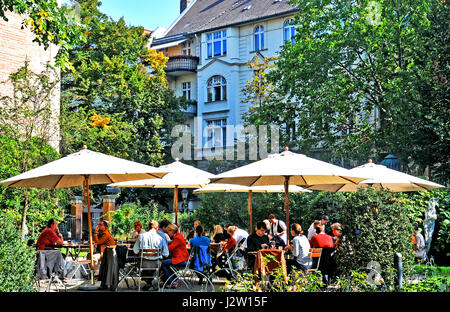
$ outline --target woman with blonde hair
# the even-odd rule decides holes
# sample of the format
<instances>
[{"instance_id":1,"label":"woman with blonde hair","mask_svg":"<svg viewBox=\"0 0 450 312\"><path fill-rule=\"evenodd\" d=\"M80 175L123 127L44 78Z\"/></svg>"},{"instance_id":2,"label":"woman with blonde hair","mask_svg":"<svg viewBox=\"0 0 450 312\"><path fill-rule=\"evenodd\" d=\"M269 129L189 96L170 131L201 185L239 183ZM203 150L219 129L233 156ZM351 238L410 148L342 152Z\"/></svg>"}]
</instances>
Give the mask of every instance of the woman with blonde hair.
<instances>
[{"instance_id":1,"label":"woman with blonde hair","mask_svg":"<svg viewBox=\"0 0 450 312\"><path fill-rule=\"evenodd\" d=\"M215 225L214 228L214 232L212 238L213 239L215 243L219 243L223 241L225 241L225 237L222 226L220 225Z\"/></svg>"}]
</instances>

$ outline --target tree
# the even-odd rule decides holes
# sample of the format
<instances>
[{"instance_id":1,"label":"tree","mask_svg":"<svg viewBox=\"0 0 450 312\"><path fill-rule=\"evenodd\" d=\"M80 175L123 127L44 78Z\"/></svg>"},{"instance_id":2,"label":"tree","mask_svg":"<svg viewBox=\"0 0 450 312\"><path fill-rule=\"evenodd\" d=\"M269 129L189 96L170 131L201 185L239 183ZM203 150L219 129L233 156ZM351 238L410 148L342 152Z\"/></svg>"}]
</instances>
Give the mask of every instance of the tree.
<instances>
[{"instance_id":1,"label":"tree","mask_svg":"<svg viewBox=\"0 0 450 312\"><path fill-rule=\"evenodd\" d=\"M70 52L70 60L74 67L74 71L64 73L62 77L62 118L68 122L63 125L63 139L61 150L63 154L79 149L82 144L89 144L88 148L101 152L112 153L120 157L155 166L161 164L171 140L171 129L173 125L182 123L185 117L182 111L186 104L175 97L172 91L168 88L164 68L168 58L161 53L148 48L149 34L141 27L128 27L123 18L115 21L98 10L99 0L81 0L77 2L80 8L80 22L87 28L86 41L73 47ZM127 189L122 191L121 195L117 202L119 204L139 197L144 205L148 204L150 195L148 189L131 190ZM90 118L94 113L103 118L110 118L109 128L92 127Z\"/></svg>"},{"instance_id":2,"label":"tree","mask_svg":"<svg viewBox=\"0 0 450 312\"><path fill-rule=\"evenodd\" d=\"M48 143L55 130L56 123L53 116L52 103L53 94L57 88L59 82L56 70L48 65L45 71L37 74L30 71L27 63L9 76L13 90L12 95L0 97L0 139L2 150L0 157L0 176L1 180L11 177L56 159L60 157L59 153L51 147ZM22 238L25 233L27 219L32 219L38 223L50 215L56 217L65 198L64 193L60 191L52 191L33 189L18 189L1 186L0 191L1 212L8 212L14 216L16 222L21 214ZM29 217L29 209L34 214Z\"/></svg>"},{"instance_id":3,"label":"tree","mask_svg":"<svg viewBox=\"0 0 450 312\"><path fill-rule=\"evenodd\" d=\"M84 40L83 34L83 30L80 25L72 27L78 23L67 6L59 7L56 0L0 0L0 16L4 21L9 21L5 14L8 10L24 16L23 27L29 28L35 35L34 41L42 45L47 49L51 43L57 45L59 49L56 59L56 65L61 67L63 71L72 68L68 59L70 46L78 44Z\"/></svg>"},{"instance_id":4,"label":"tree","mask_svg":"<svg viewBox=\"0 0 450 312\"><path fill-rule=\"evenodd\" d=\"M286 95L286 100L278 103L278 111L286 111L295 104L290 116L295 122L295 143L300 150L310 152L319 147L328 158L339 157L365 162L369 157L380 159L387 153L392 153L400 157L406 166L425 165L421 155L414 153L415 149L424 150L429 146L426 141L414 137L418 118L424 123L424 127L433 133L433 137L442 137L443 130L449 128L447 123L440 121L440 130L430 118L430 111L435 111L434 107L446 104L442 96L449 87L444 83L446 75L440 78L442 83L432 85L435 95L440 95L440 102L426 94L428 88L423 88L422 80L428 81L428 86L444 71L436 72L436 60L446 68L446 60L444 56L437 57L447 49L448 32L443 21L432 16L438 15L444 20L448 15L448 4L438 0L418 1L314 1L290 1L299 8L295 16L296 32L295 43L286 43L281 50L279 59L276 63L278 69L270 72L268 79L275 83L279 93ZM447 156L446 144L437 146L433 143L431 147ZM439 36L431 37L431 24L440 29ZM445 113L441 113L439 120L443 120ZM435 139L441 143L446 139ZM425 161L430 165L430 157Z\"/></svg>"},{"instance_id":5,"label":"tree","mask_svg":"<svg viewBox=\"0 0 450 312\"><path fill-rule=\"evenodd\" d=\"M295 125L295 121L292 117L295 112L295 106L286 105L285 98L277 87L277 84L269 79L270 72L278 69L274 62L279 58L275 56L261 59L257 54L246 65L253 71L252 80L248 81L245 87L241 90L244 97L243 101L249 104L247 112L243 114L243 118L246 125L252 125L256 126L273 124L278 125L283 125L285 130L280 143L285 146L292 141L294 133L292 130Z\"/></svg>"},{"instance_id":6,"label":"tree","mask_svg":"<svg viewBox=\"0 0 450 312\"><path fill-rule=\"evenodd\" d=\"M134 139L128 145L128 158L135 161L154 165L160 163L162 156L163 146L161 142L161 130L164 126L165 118L178 111L180 107L167 99L171 98L166 79L164 69L167 58L161 53L151 50L147 46L149 37L142 27L128 27L124 20L115 21L98 10L99 1L95 0L79 0L81 23L85 24L88 30L86 42L76 46L70 51L70 59L76 71L63 74L62 88L63 104L69 112L75 112L84 107L87 111L94 110L97 114L108 116L115 114L117 121L128 123ZM99 147L89 146L94 150Z\"/></svg>"}]
</instances>

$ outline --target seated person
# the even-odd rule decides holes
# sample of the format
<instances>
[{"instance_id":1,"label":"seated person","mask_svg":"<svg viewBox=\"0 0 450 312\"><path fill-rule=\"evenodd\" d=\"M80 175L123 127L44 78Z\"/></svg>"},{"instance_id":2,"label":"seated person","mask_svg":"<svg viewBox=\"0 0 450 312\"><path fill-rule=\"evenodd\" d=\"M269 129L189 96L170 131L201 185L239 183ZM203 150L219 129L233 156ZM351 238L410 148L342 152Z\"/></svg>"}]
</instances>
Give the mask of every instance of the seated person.
<instances>
[{"instance_id":1,"label":"seated person","mask_svg":"<svg viewBox=\"0 0 450 312\"><path fill-rule=\"evenodd\" d=\"M171 242L171 240L168 234L167 233L167 226L171 224L168 220L165 219L160 222L158 231L157 231L160 236L166 241L166 242L168 246Z\"/></svg>"},{"instance_id":2,"label":"seated person","mask_svg":"<svg viewBox=\"0 0 450 312\"><path fill-rule=\"evenodd\" d=\"M96 272L98 270L98 266L101 261L102 256L104 251L107 247L111 247L115 246L115 241L110 232L109 231L109 223L105 220L100 221L95 229L95 232L93 238L93 244L95 249L93 257Z\"/></svg>"},{"instance_id":3,"label":"seated person","mask_svg":"<svg viewBox=\"0 0 450 312\"><path fill-rule=\"evenodd\" d=\"M168 247L166 241L157 233L158 227L158 221L152 220L149 224L148 231L143 233L138 236L134 245L133 250L135 254L139 253L140 249L161 249L162 257L168 257L169 253ZM142 268L159 268L159 263L155 260L159 260L162 258L152 257L144 257L142 263ZM148 272L143 274L147 277L142 279L146 282L146 286L144 286L143 290L148 290L152 284L153 277L146 275L150 275ZM151 272L156 273L156 270ZM154 289L158 289L155 286Z\"/></svg>"},{"instance_id":4,"label":"seated person","mask_svg":"<svg viewBox=\"0 0 450 312\"><path fill-rule=\"evenodd\" d=\"M268 219L270 223L269 232L269 236L270 240L274 240L276 243L276 247L282 246L283 247L286 245L287 241L287 230L286 225L282 220L278 220L274 214L269 214Z\"/></svg>"},{"instance_id":5,"label":"seated person","mask_svg":"<svg viewBox=\"0 0 450 312\"><path fill-rule=\"evenodd\" d=\"M49 249L53 249L50 247L46 247L46 245L62 245L63 243L63 236L59 232L57 220L52 218L47 222L47 226L40 234L37 240L36 245L37 249L40 250Z\"/></svg>"},{"instance_id":6,"label":"seated person","mask_svg":"<svg viewBox=\"0 0 450 312\"><path fill-rule=\"evenodd\" d=\"M235 240L237 244L241 243L243 248L246 248L247 244L246 240L249 235L245 230L241 229L236 226L229 226L227 229L227 231L231 237L232 236Z\"/></svg>"},{"instance_id":7,"label":"seated person","mask_svg":"<svg viewBox=\"0 0 450 312\"><path fill-rule=\"evenodd\" d=\"M329 235L325 233L324 225L320 224L316 226L316 235L313 235L310 241L311 248L333 248L334 246L333 238Z\"/></svg>"},{"instance_id":8,"label":"seated person","mask_svg":"<svg viewBox=\"0 0 450 312\"><path fill-rule=\"evenodd\" d=\"M306 271L310 266L310 260L308 256L309 251L310 247L310 243L305 235L303 235L303 231L300 225L296 223L291 225L291 234L293 237L291 244L285 247L285 251L290 251L294 257L294 259L287 259L286 262L288 275L292 270L292 268L298 269L304 271Z\"/></svg>"},{"instance_id":9,"label":"seated person","mask_svg":"<svg viewBox=\"0 0 450 312\"><path fill-rule=\"evenodd\" d=\"M197 236L191 239L190 242L191 248L197 247L199 249L196 254L195 260L193 264L195 270L203 271L206 266L211 266L211 262L210 255L208 252L209 245L211 241L209 238L203 235L204 231L202 226L198 225L195 230Z\"/></svg>"},{"instance_id":10,"label":"seated person","mask_svg":"<svg viewBox=\"0 0 450 312\"><path fill-rule=\"evenodd\" d=\"M253 252L262 249L267 249L270 243L268 235L266 233L267 228L265 223L261 221L262 222L257 222L256 227L256 231L252 234L248 236L247 241L247 246L248 264L249 268L253 268L256 259L256 255L252 254L248 254L249 252Z\"/></svg>"},{"instance_id":11,"label":"seated person","mask_svg":"<svg viewBox=\"0 0 450 312\"><path fill-rule=\"evenodd\" d=\"M131 238L132 240L136 240L139 235L145 233L145 230L144 230L141 222L139 221L135 221L133 225L134 226L134 230L131 234Z\"/></svg>"},{"instance_id":12,"label":"seated person","mask_svg":"<svg viewBox=\"0 0 450 312\"><path fill-rule=\"evenodd\" d=\"M225 241L225 236L223 232L223 229L221 225L215 225L214 228L214 233L212 237L215 243L219 243Z\"/></svg>"},{"instance_id":13,"label":"seated person","mask_svg":"<svg viewBox=\"0 0 450 312\"><path fill-rule=\"evenodd\" d=\"M168 246L170 256L168 259L164 259L161 264L161 268L164 274L163 278L167 280L167 279L171 278L172 272L170 269L170 265L177 266L185 266L187 261L189 258L189 252L187 251L186 244L185 240L181 233L178 232L178 227L174 224L169 224L166 229L168 234L172 241ZM172 283L172 280L168 281Z\"/></svg>"}]
</instances>

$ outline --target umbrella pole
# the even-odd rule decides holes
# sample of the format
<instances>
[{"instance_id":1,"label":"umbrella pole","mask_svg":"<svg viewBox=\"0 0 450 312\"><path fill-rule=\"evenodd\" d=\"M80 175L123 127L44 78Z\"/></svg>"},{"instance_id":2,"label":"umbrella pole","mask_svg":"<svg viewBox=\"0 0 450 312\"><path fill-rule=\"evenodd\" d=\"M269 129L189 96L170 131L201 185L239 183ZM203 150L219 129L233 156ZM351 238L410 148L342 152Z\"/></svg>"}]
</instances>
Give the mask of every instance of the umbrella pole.
<instances>
[{"instance_id":1,"label":"umbrella pole","mask_svg":"<svg viewBox=\"0 0 450 312\"><path fill-rule=\"evenodd\" d=\"M94 271L93 254L93 250L92 231L92 227L90 203L89 188L89 175L85 175L85 183L87 200L88 216L89 236L90 259L91 277L91 285L95 284L94 283Z\"/></svg>"},{"instance_id":2,"label":"umbrella pole","mask_svg":"<svg viewBox=\"0 0 450 312\"><path fill-rule=\"evenodd\" d=\"M285 203L284 203L286 214L286 224L287 244L289 244L289 232L290 234L289 225L289 182L290 176L285 176L284 186L285 194Z\"/></svg>"},{"instance_id":3,"label":"umbrella pole","mask_svg":"<svg viewBox=\"0 0 450 312\"><path fill-rule=\"evenodd\" d=\"M175 214L175 223L178 227L178 187L179 186L175 185L174 192L174 198L173 202Z\"/></svg>"},{"instance_id":4,"label":"umbrella pole","mask_svg":"<svg viewBox=\"0 0 450 312\"><path fill-rule=\"evenodd\" d=\"M252 221L252 192L251 189L248 193L248 209L250 220L250 233L251 235L253 230Z\"/></svg>"}]
</instances>

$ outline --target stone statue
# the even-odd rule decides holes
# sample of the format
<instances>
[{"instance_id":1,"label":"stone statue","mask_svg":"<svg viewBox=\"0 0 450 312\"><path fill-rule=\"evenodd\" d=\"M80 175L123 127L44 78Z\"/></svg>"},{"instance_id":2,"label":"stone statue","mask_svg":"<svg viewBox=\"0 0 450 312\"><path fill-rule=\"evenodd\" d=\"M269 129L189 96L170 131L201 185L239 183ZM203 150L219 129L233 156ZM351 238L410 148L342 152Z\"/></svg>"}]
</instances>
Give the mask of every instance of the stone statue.
<instances>
[{"instance_id":1,"label":"stone statue","mask_svg":"<svg viewBox=\"0 0 450 312\"><path fill-rule=\"evenodd\" d=\"M430 249L431 243L431 242L435 226L435 222L437 218L436 206L437 208L438 204L438 203L437 199L433 198L431 199L430 199L428 207L425 212L425 219L423 223L424 227L424 236L426 244L426 253L427 255Z\"/></svg>"}]
</instances>

